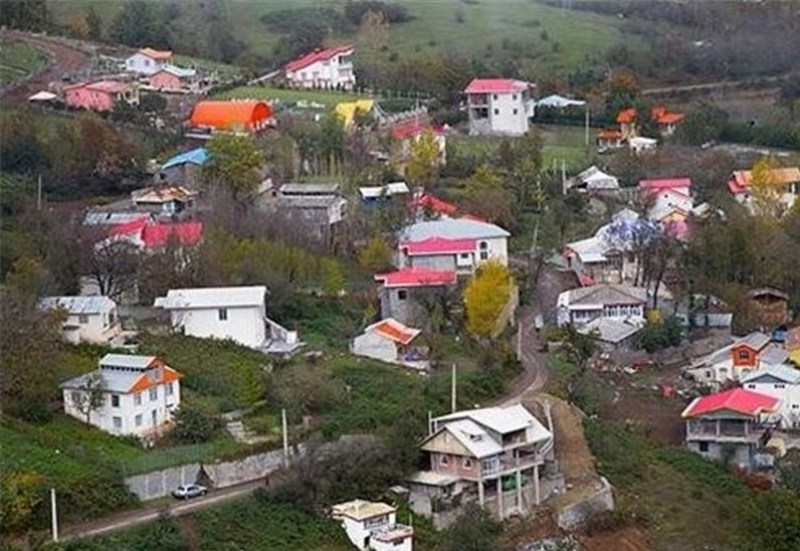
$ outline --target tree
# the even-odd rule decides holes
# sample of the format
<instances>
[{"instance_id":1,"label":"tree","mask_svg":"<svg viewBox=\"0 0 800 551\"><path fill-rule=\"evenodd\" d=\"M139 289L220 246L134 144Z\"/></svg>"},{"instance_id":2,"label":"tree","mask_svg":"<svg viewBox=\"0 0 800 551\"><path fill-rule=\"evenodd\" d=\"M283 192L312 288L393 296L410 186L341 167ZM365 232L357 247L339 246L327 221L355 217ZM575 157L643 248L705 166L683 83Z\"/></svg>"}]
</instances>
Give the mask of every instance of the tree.
<instances>
[{"instance_id":1,"label":"tree","mask_svg":"<svg viewBox=\"0 0 800 551\"><path fill-rule=\"evenodd\" d=\"M499 175L486 164L482 164L469 179L466 184L465 194L470 211L483 217L490 221L499 223L507 227L513 223L513 218L511 204L511 195L505 187Z\"/></svg>"},{"instance_id":2,"label":"tree","mask_svg":"<svg viewBox=\"0 0 800 551\"><path fill-rule=\"evenodd\" d=\"M168 35L161 7L157 4L140 0L134 0L124 4L112 22L110 30L110 37L115 41L133 47L169 47Z\"/></svg>"},{"instance_id":3,"label":"tree","mask_svg":"<svg viewBox=\"0 0 800 551\"><path fill-rule=\"evenodd\" d=\"M467 330L473 335L480 337L491 337L496 331L498 318L511 297L514 283L507 267L494 258L479 265L475 274L470 279L464 292L464 301L466 309L466 318Z\"/></svg>"},{"instance_id":4,"label":"tree","mask_svg":"<svg viewBox=\"0 0 800 551\"><path fill-rule=\"evenodd\" d=\"M361 268L368 272L374 273L391 267L392 250L385 240L379 237L374 237L369 239L365 245L358 253L358 261Z\"/></svg>"},{"instance_id":5,"label":"tree","mask_svg":"<svg viewBox=\"0 0 800 551\"><path fill-rule=\"evenodd\" d=\"M47 30L51 25L51 17L48 9L46 0L3 0L0 4L0 26L6 26L12 28L38 32Z\"/></svg>"},{"instance_id":6,"label":"tree","mask_svg":"<svg viewBox=\"0 0 800 551\"><path fill-rule=\"evenodd\" d=\"M3 527L4 534L12 534L21 533L30 529L31 521L34 511L43 500L46 493L46 481L41 474L31 471L5 471L0 480L0 523Z\"/></svg>"},{"instance_id":7,"label":"tree","mask_svg":"<svg viewBox=\"0 0 800 551\"><path fill-rule=\"evenodd\" d=\"M241 204L251 197L256 190L261 180L261 169L265 159L248 135L226 133L214 134L208 144L209 159L204 168L204 176L214 185L227 188L232 194L235 200Z\"/></svg>"},{"instance_id":8,"label":"tree","mask_svg":"<svg viewBox=\"0 0 800 551\"><path fill-rule=\"evenodd\" d=\"M102 41L102 20L97 13L93 6L90 6L87 11L85 19L88 32L88 38L93 41Z\"/></svg>"},{"instance_id":9,"label":"tree","mask_svg":"<svg viewBox=\"0 0 800 551\"><path fill-rule=\"evenodd\" d=\"M694 145L701 145L708 142L719 139L727 122L728 116L725 111L713 105L706 103L702 103L690 111L678 127L676 131L676 138L678 142Z\"/></svg>"},{"instance_id":10,"label":"tree","mask_svg":"<svg viewBox=\"0 0 800 551\"><path fill-rule=\"evenodd\" d=\"M220 418L212 411L207 408L196 405L191 406L183 403L174 415L175 426L170 436L177 442L188 444L197 444L210 441L222 425Z\"/></svg>"},{"instance_id":11,"label":"tree","mask_svg":"<svg viewBox=\"0 0 800 551\"><path fill-rule=\"evenodd\" d=\"M103 406L105 399L105 380L99 372L92 372L85 377L78 386L77 390L73 395L72 400L74 407L85 416L86 423L90 425L91 413L97 410Z\"/></svg>"},{"instance_id":12,"label":"tree","mask_svg":"<svg viewBox=\"0 0 800 551\"><path fill-rule=\"evenodd\" d=\"M101 295L108 296L114 299L118 299L124 294L135 290L137 283L137 275L140 257L139 247L126 238L110 237L102 240L98 231L89 228L84 231L84 238L80 238L76 244L79 253L83 258L81 273L89 278L96 287Z\"/></svg>"},{"instance_id":13,"label":"tree","mask_svg":"<svg viewBox=\"0 0 800 551\"><path fill-rule=\"evenodd\" d=\"M745 500L741 513L736 517L739 525L739 550L744 551L796 551L797 543L800 539L800 501L796 493L786 490L779 489L755 494L749 499Z\"/></svg>"},{"instance_id":14,"label":"tree","mask_svg":"<svg viewBox=\"0 0 800 551\"><path fill-rule=\"evenodd\" d=\"M441 157L440 147L436 137L430 130L425 130L419 138L415 140L411 137L410 153L406 165L405 172L408 182L414 186L419 186L423 187L435 184L437 180Z\"/></svg>"},{"instance_id":15,"label":"tree","mask_svg":"<svg viewBox=\"0 0 800 551\"><path fill-rule=\"evenodd\" d=\"M498 538L502 530L500 523L493 519L489 512L476 504L472 503L466 507L464 511L446 531L443 538L443 544L438 547L438 551L493 551L499 548Z\"/></svg>"},{"instance_id":16,"label":"tree","mask_svg":"<svg viewBox=\"0 0 800 551\"><path fill-rule=\"evenodd\" d=\"M776 176L775 169L780 167L774 159L766 157L756 162L752 167L750 184L748 190L752 198L755 212L768 220L776 220L783 214L784 208L781 199L785 187Z\"/></svg>"},{"instance_id":17,"label":"tree","mask_svg":"<svg viewBox=\"0 0 800 551\"><path fill-rule=\"evenodd\" d=\"M320 266L322 273L322 278L323 288L326 294L331 295L337 295L343 292L347 283L347 279L338 261L332 258L325 258L321 260Z\"/></svg>"}]
</instances>

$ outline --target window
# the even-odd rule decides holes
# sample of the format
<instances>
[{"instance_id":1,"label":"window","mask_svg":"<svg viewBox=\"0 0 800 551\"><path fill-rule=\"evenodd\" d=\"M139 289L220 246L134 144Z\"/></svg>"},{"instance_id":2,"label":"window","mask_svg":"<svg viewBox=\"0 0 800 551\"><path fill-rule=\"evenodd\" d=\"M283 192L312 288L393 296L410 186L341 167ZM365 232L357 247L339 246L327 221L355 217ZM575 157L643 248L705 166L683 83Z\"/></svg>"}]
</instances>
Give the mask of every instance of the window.
<instances>
[{"instance_id":1,"label":"window","mask_svg":"<svg viewBox=\"0 0 800 551\"><path fill-rule=\"evenodd\" d=\"M227 321L228 317L228 312L226 308L222 308L218 309L218 320L221 321Z\"/></svg>"},{"instance_id":2,"label":"window","mask_svg":"<svg viewBox=\"0 0 800 551\"><path fill-rule=\"evenodd\" d=\"M120 407L120 396L116 394L112 394L111 397L111 403L112 407L116 408Z\"/></svg>"},{"instance_id":3,"label":"window","mask_svg":"<svg viewBox=\"0 0 800 551\"><path fill-rule=\"evenodd\" d=\"M513 114L516 115L518 114L518 109L516 108L513 109Z\"/></svg>"},{"instance_id":4,"label":"window","mask_svg":"<svg viewBox=\"0 0 800 551\"><path fill-rule=\"evenodd\" d=\"M517 100L517 96L516 94L512 94L512 100ZM516 113L516 110L515 111Z\"/></svg>"},{"instance_id":5,"label":"window","mask_svg":"<svg viewBox=\"0 0 800 551\"><path fill-rule=\"evenodd\" d=\"M440 465L445 466L447 466L449 463L447 455L442 454L441 456L440 454Z\"/></svg>"},{"instance_id":6,"label":"window","mask_svg":"<svg viewBox=\"0 0 800 551\"><path fill-rule=\"evenodd\" d=\"M72 392L71 393L71 399L73 403L78 403L80 402L82 397L82 393L80 392L74 391Z\"/></svg>"},{"instance_id":7,"label":"window","mask_svg":"<svg viewBox=\"0 0 800 551\"><path fill-rule=\"evenodd\" d=\"M139 414L135 416L135 425L136 427L140 427L141 426L143 421L143 417L142 414Z\"/></svg>"},{"instance_id":8,"label":"window","mask_svg":"<svg viewBox=\"0 0 800 551\"><path fill-rule=\"evenodd\" d=\"M150 401L154 401L157 400L158 396L158 391L157 386L153 388L149 389L149 395Z\"/></svg>"},{"instance_id":9,"label":"window","mask_svg":"<svg viewBox=\"0 0 800 551\"><path fill-rule=\"evenodd\" d=\"M754 384L748 384L747 387L749 389L755 389L756 387L756 385Z\"/></svg>"},{"instance_id":10,"label":"window","mask_svg":"<svg viewBox=\"0 0 800 551\"><path fill-rule=\"evenodd\" d=\"M81 314L78 316L78 320L80 324L88 324L89 321L88 316L89 315Z\"/></svg>"},{"instance_id":11,"label":"window","mask_svg":"<svg viewBox=\"0 0 800 551\"><path fill-rule=\"evenodd\" d=\"M460 256L461 259L469 259L469 253L461 253Z\"/></svg>"},{"instance_id":12,"label":"window","mask_svg":"<svg viewBox=\"0 0 800 551\"><path fill-rule=\"evenodd\" d=\"M152 426L156 426L157 424L157 410L152 410L151 413L151 422Z\"/></svg>"},{"instance_id":13,"label":"window","mask_svg":"<svg viewBox=\"0 0 800 551\"><path fill-rule=\"evenodd\" d=\"M496 94L493 95L493 100L496 100L494 101L498 100L498 95Z\"/></svg>"},{"instance_id":14,"label":"window","mask_svg":"<svg viewBox=\"0 0 800 551\"><path fill-rule=\"evenodd\" d=\"M143 393L139 392L134 395L134 402L136 406L140 406L142 403L142 394Z\"/></svg>"},{"instance_id":15,"label":"window","mask_svg":"<svg viewBox=\"0 0 800 551\"><path fill-rule=\"evenodd\" d=\"M499 109L495 108L494 110L494 114L497 115L499 115Z\"/></svg>"},{"instance_id":16,"label":"window","mask_svg":"<svg viewBox=\"0 0 800 551\"><path fill-rule=\"evenodd\" d=\"M800 408L800 405L796 404L792 404L792 409L796 409Z\"/></svg>"},{"instance_id":17,"label":"window","mask_svg":"<svg viewBox=\"0 0 800 551\"><path fill-rule=\"evenodd\" d=\"M407 298L407 292L408 291L400 289L402 290L398 290L397 296L398 298L398 300L406 300Z\"/></svg>"},{"instance_id":18,"label":"window","mask_svg":"<svg viewBox=\"0 0 800 551\"><path fill-rule=\"evenodd\" d=\"M777 389L783 389L785 388L785 384L774 384L774 388Z\"/></svg>"},{"instance_id":19,"label":"window","mask_svg":"<svg viewBox=\"0 0 800 551\"><path fill-rule=\"evenodd\" d=\"M737 354L738 354L738 359L744 361L748 360L749 356L749 354L747 350L739 350Z\"/></svg>"},{"instance_id":20,"label":"window","mask_svg":"<svg viewBox=\"0 0 800 551\"><path fill-rule=\"evenodd\" d=\"M464 459L463 457L462 465L464 469L471 469L473 465L472 460L469 458L465 457Z\"/></svg>"},{"instance_id":21,"label":"window","mask_svg":"<svg viewBox=\"0 0 800 551\"><path fill-rule=\"evenodd\" d=\"M699 442L698 445L699 452L704 453L708 452L709 448L708 442Z\"/></svg>"},{"instance_id":22,"label":"window","mask_svg":"<svg viewBox=\"0 0 800 551\"><path fill-rule=\"evenodd\" d=\"M486 251L481 251L480 254L480 259L483 260L487 260L488 258L488 252Z\"/></svg>"},{"instance_id":23,"label":"window","mask_svg":"<svg viewBox=\"0 0 800 551\"><path fill-rule=\"evenodd\" d=\"M122 418L118 416L114 416L112 422L113 420L113 428L117 430L121 430L122 428Z\"/></svg>"},{"instance_id":24,"label":"window","mask_svg":"<svg viewBox=\"0 0 800 551\"><path fill-rule=\"evenodd\" d=\"M167 396L171 396L174 394L174 390L173 383L171 382L167 384L166 388L166 392Z\"/></svg>"}]
</instances>

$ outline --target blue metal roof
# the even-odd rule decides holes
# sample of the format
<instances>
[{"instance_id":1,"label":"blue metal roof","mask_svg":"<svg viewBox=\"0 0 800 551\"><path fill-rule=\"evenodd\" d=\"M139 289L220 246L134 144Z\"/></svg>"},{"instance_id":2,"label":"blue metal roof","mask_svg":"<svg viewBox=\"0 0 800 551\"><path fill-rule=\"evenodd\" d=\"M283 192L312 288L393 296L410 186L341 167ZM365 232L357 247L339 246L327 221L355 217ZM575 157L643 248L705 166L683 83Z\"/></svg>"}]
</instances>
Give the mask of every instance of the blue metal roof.
<instances>
[{"instance_id":1,"label":"blue metal roof","mask_svg":"<svg viewBox=\"0 0 800 551\"><path fill-rule=\"evenodd\" d=\"M208 160L208 151L204 148L199 148L177 155L166 161L161 168L162 170L187 163L191 163L197 165L202 165Z\"/></svg>"}]
</instances>

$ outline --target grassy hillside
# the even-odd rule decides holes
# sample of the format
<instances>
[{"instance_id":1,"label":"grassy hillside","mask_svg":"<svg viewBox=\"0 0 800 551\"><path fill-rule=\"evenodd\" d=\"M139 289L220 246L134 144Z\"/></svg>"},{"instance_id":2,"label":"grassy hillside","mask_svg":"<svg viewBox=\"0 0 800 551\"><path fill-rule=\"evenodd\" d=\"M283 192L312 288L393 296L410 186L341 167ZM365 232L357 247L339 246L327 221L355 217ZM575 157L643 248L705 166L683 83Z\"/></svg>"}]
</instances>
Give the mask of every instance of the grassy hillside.
<instances>
[{"instance_id":1,"label":"grassy hillside","mask_svg":"<svg viewBox=\"0 0 800 551\"><path fill-rule=\"evenodd\" d=\"M575 67L622 41L619 20L610 16L564 10L543 5L533 0L502 1L488 0L395 0L408 9L411 21L390 27L386 57L400 62L404 57L419 53L438 52L464 54L479 58L500 56L515 60L522 54L535 60L529 71L551 72L555 70ZM246 0L229 0L230 16L236 37L248 44L249 52L269 60L282 35L269 31L260 18L268 13L286 9L319 6L319 1L307 0L257 2ZM79 0L60 2L52 0L51 8L58 22L68 24L86 10L81 7L92 6L108 24L124 1ZM344 6L344 0L327 0L324 6L335 8ZM338 37L358 42L357 36Z\"/></svg>"},{"instance_id":2,"label":"grassy hillside","mask_svg":"<svg viewBox=\"0 0 800 551\"><path fill-rule=\"evenodd\" d=\"M21 78L46 64L48 59L46 55L35 47L23 42L4 40L0 42L0 87Z\"/></svg>"}]
</instances>

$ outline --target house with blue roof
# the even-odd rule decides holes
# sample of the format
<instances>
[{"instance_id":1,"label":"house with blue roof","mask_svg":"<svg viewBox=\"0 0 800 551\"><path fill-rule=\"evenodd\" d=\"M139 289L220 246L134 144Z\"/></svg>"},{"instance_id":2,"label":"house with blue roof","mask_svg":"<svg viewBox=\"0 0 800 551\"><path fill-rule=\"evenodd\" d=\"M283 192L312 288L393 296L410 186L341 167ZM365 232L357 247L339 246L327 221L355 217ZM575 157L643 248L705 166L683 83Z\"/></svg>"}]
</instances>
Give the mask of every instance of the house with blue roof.
<instances>
[{"instance_id":1,"label":"house with blue roof","mask_svg":"<svg viewBox=\"0 0 800 551\"><path fill-rule=\"evenodd\" d=\"M202 168L207 161L209 156L207 149L201 147L177 155L167 160L160 168L158 176L161 182L165 182L177 185L183 185L193 188L197 188L202 180Z\"/></svg>"}]
</instances>

